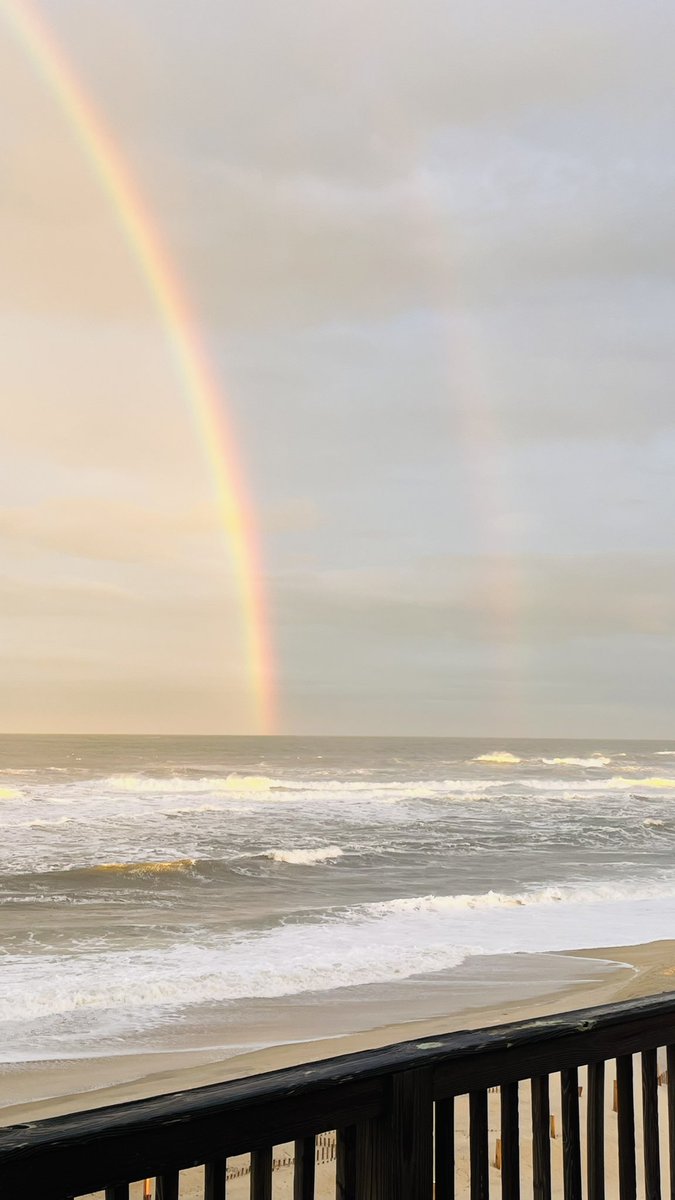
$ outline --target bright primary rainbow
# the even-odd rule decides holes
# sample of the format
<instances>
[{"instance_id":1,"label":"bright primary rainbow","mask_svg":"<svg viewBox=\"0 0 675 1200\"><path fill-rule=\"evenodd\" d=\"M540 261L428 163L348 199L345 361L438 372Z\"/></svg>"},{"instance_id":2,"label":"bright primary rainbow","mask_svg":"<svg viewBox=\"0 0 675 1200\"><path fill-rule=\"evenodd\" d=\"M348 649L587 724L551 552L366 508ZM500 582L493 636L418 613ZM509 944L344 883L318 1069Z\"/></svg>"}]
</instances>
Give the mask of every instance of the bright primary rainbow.
<instances>
[{"instance_id":1,"label":"bright primary rainbow","mask_svg":"<svg viewBox=\"0 0 675 1200\"><path fill-rule=\"evenodd\" d=\"M196 326L174 269L121 152L41 18L22 0L0 0L0 10L19 42L59 104L108 197L149 288L164 324L186 394L190 401L212 473L220 516L229 545L240 601L253 698L260 732L271 732L274 727L274 666L267 621L255 522L231 432L226 421L223 400L205 354Z\"/></svg>"}]
</instances>

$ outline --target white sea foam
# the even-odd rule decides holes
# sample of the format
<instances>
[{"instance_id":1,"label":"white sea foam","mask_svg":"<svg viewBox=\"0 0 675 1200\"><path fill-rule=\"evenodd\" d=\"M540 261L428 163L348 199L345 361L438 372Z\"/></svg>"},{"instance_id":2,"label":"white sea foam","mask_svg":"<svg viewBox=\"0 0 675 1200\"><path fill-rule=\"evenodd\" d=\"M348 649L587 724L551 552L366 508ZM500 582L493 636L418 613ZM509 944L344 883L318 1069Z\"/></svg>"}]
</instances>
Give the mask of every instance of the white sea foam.
<instances>
[{"instance_id":1,"label":"white sea foam","mask_svg":"<svg viewBox=\"0 0 675 1200\"><path fill-rule=\"evenodd\" d=\"M63 958L47 955L8 955L3 961L3 987L0 996L0 1019L5 1043L13 1044L13 1031L51 1019L85 1021L88 1029L108 1030L121 1016L136 1030L156 1023L158 1010L175 1011L195 1004L294 995L368 984L380 984L455 968L468 956L476 954L530 952L619 944L667 936L675 916L675 878L651 885L583 886L526 893L412 897L326 912L322 921L289 923L256 933L196 937L145 949L95 950L72 956L65 967Z\"/></svg>"},{"instance_id":2,"label":"white sea foam","mask_svg":"<svg viewBox=\"0 0 675 1200\"><path fill-rule=\"evenodd\" d=\"M564 757L544 758L539 761L547 765L560 765L584 767L605 767L611 765L612 758L599 754L595 754L589 757Z\"/></svg>"},{"instance_id":3,"label":"white sea foam","mask_svg":"<svg viewBox=\"0 0 675 1200\"><path fill-rule=\"evenodd\" d=\"M254 775L247 776L234 774L222 777L207 777L199 778L175 776L162 777L127 775L113 776L101 781L99 786L106 791L129 793L136 795L151 794L168 794L211 793L224 792L249 793L268 792L284 786L283 781L264 776Z\"/></svg>"},{"instance_id":4,"label":"white sea foam","mask_svg":"<svg viewBox=\"0 0 675 1200\"><path fill-rule=\"evenodd\" d=\"M525 789L529 788L538 791L548 791L552 792L563 791L569 793L572 787L576 793L586 792L596 794L631 791L636 792L641 789L658 790L668 790L675 789L675 779L668 777L637 777L614 776L609 778L599 778L588 780L576 780L571 784L569 779L536 779L519 781Z\"/></svg>"},{"instance_id":5,"label":"white sea foam","mask_svg":"<svg viewBox=\"0 0 675 1200\"><path fill-rule=\"evenodd\" d=\"M522 762L521 758L510 752L504 751L494 751L489 753L485 753L476 757L470 761L490 764L505 765L518 764Z\"/></svg>"},{"instance_id":6,"label":"white sea foam","mask_svg":"<svg viewBox=\"0 0 675 1200\"><path fill-rule=\"evenodd\" d=\"M616 901L657 899L662 898L675 900L675 877L655 882L632 881L616 884L594 884L552 886L514 893L505 893L492 891L476 894L469 893L440 896L434 894L368 904L355 911L375 915L384 915L388 913L441 913L445 911L508 908L536 907L564 904L612 903Z\"/></svg>"},{"instance_id":7,"label":"white sea foam","mask_svg":"<svg viewBox=\"0 0 675 1200\"><path fill-rule=\"evenodd\" d=\"M343 850L334 844L326 847L312 848L284 849L271 849L262 853L261 857L267 858L279 863L294 865L315 865L339 858L343 856Z\"/></svg>"}]
</instances>

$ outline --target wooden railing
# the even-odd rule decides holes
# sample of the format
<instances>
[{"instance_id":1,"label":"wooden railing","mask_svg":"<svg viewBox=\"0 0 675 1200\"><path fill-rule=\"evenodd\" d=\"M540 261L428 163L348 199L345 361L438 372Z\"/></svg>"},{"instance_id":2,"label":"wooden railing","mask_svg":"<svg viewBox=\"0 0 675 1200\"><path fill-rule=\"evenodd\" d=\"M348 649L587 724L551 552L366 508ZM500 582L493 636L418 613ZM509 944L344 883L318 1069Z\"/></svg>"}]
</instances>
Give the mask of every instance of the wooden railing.
<instances>
[{"instance_id":1,"label":"wooden railing","mask_svg":"<svg viewBox=\"0 0 675 1200\"><path fill-rule=\"evenodd\" d=\"M205 1200L222 1200L234 1188L232 1158L247 1154L244 1186L253 1200L272 1200L275 1164L292 1159L294 1200L313 1200L319 1183L341 1200L449 1200L463 1193L475 1200L486 1200L490 1191L508 1200L531 1194L538 1200L558 1194L567 1200L633 1199L637 1193L650 1200L675 1191L675 994L486 1029L419 1040L176 1094L0 1129L0 1200L59 1200L103 1191L107 1200L128 1200L130 1181L153 1179L156 1200L176 1200L182 1172L203 1167L198 1187ZM607 1185L610 1169L617 1175L618 1187ZM317 1147L334 1146L334 1152L317 1155ZM331 1179L319 1180L320 1171L332 1171ZM275 1146L290 1148L275 1156Z\"/></svg>"}]
</instances>

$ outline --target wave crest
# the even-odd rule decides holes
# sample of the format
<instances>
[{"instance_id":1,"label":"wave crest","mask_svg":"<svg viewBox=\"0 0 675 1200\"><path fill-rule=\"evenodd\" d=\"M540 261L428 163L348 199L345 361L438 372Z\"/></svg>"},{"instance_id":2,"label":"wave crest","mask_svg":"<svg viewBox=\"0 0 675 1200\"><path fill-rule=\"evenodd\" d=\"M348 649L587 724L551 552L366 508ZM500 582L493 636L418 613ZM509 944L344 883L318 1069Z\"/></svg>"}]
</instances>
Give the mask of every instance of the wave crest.
<instances>
[{"instance_id":1,"label":"wave crest","mask_svg":"<svg viewBox=\"0 0 675 1200\"><path fill-rule=\"evenodd\" d=\"M547 765L560 765L584 767L602 767L609 766L612 762L611 758L600 754L595 754L589 757L564 757L544 758L540 761Z\"/></svg>"},{"instance_id":2,"label":"wave crest","mask_svg":"<svg viewBox=\"0 0 675 1200\"><path fill-rule=\"evenodd\" d=\"M331 845L326 847L289 850L277 849L271 849L262 853L260 857L266 858L276 862L294 865L314 865L319 864L342 857L344 853L341 848L335 845Z\"/></svg>"},{"instance_id":3,"label":"wave crest","mask_svg":"<svg viewBox=\"0 0 675 1200\"><path fill-rule=\"evenodd\" d=\"M171 776L166 778L146 776L119 775L110 777L103 781L103 786L108 790L120 792L160 794L173 793L232 792L268 792L274 788L283 786L282 781L265 776L251 775L244 776L234 775L219 777L204 777L197 779L186 777Z\"/></svg>"},{"instance_id":4,"label":"wave crest","mask_svg":"<svg viewBox=\"0 0 675 1200\"><path fill-rule=\"evenodd\" d=\"M100 864L89 869L92 873L99 874L104 873L126 875L152 875L174 873L181 873L193 869L197 861L191 857L177 860Z\"/></svg>"},{"instance_id":5,"label":"wave crest","mask_svg":"<svg viewBox=\"0 0 675 1200\"><path fill-rule=\"evenodd\" d=\"M479 755L470 761L504 765L519 764L522 760L518 756L506 751L496 751Z\"/></svg>"}]
</instances>

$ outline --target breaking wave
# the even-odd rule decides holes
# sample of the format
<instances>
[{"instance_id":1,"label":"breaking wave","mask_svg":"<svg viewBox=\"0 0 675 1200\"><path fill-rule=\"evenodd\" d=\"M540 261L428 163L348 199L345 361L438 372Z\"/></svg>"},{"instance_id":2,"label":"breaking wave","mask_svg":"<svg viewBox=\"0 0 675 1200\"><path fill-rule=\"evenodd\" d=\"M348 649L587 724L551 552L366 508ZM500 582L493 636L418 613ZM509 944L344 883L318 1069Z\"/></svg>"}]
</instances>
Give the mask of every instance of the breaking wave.
<instances>
[{"instance_id":1,"label":"breaking wave","mask_svg":"<svg viewBox=\"0 0 675 1200\"><path fill-rule=\"evenodd\" d=\"M356 911L382 916L388 913L439 913L456 910L535 907L550 905L601 903L612 903L617 901L662 898L675 898L675 878L655 883L589 884L578 886L551 886L537 890L509 893L490 891L478 894L469 893L443 896L429 895L371 903Z\"/></svg>"},{"instance_id":2,"label":"breaking wave","mask_svg":"<svg viewBox=\"0 0 675 1200\"><path fill-rule=\"evenodd\" d=\"M186 858L177 860L117 863L107 863L88 868L86 872L94 874L134 875L150 876L177 873L181 873L191 870L196 864L196 860L192 858Z\"/></svg>"},{"instance_id":3,"label":"breaking wave","mask_svg":"<svg viewBox=\"0 0 675 1200\"><path fill-rule=\"evenodd\" d=\"M611 758L599 754L588 757L565 757L543 758L540 761L547 765L559 765L583 767L605 767L611 764Z\"/></svg>"},{"instance_id":4,"label":"breaking wave","mask_svg":"<svg viewBox=\"0 0 675 1200\"><path fill-rule=\"evenodd\" d=\"M21 791L12 787L0 786L0 800L9 800L20 799L22 795Z\"/></svg>"},{"instance_id":5,"label":"breaking wave","mask_svg":"<svg viewBox=\"0 0 675 1200\"><path fill-rule=\"evenodd\" d=\"M335 845L312 849L297 849L293 850L273 849L264 852L259 856L276 862L294 865L314 865L319 864L342 857L344 853L341 848Z\"/></svg>"},{"instance_id":6,"label":"breaking wave","mask_svg":"<svg viewBox=\"0 0 675 1200\"><path fill-rule=\"evenodd\" d=\"M479 755L470 761L504 765L519 764L523 760L510 752L502 751L495 751Z\"/></svg>"},{"instance_id":7,"label":"breaking wave","mask_svg":"<svg viewBox=\"0 0 675 1200\"><path fill-rule=\"evenodd\" d=\"M122 775L110 777L102 781L102 785L106 790L136 794L198 793L229 792L243 793L250 792L267 792L284 786L283 781L264 776L252 775L245 776L235 775L197 778L174 776L164 778L147 776Z\"/></svg>"}]
</instances>

